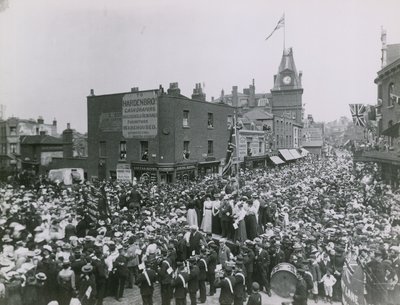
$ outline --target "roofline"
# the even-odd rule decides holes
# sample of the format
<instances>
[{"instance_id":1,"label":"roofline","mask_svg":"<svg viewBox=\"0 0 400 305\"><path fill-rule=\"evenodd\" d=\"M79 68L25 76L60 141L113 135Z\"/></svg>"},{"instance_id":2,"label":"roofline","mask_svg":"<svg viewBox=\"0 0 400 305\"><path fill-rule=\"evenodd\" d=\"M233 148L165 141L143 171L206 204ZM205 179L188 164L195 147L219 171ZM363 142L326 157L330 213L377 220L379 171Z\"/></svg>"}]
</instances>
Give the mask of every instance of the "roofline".
<instances>
[{"instance_id":1,"label":"roofline","mask_svg":"<svg viewBox=\"0 0 400 305\"><path fill-rule=\"evenodd\" d=\"M134 93L144 92L159 91L159 89L151 89L147 90L143 90L132 92L133 91L126 92L114 93L98 95L91 95L87 96L88 99L91 98L101 97L112 96L127 94Z\"/></svg>"},{"instance_id":2,"label":"roofline","mask_svg":"<svg viewBox=\"0 0 400 305\"><path fill-rule=\"evenodd\" d=\"M374 83L377 83L379 79L383 78L385 73L391 72L393 72L389 70L400 68L400 57L393 62L383 68L377 72L377 77L374 81Z\"/></svg>"}]
</instances>

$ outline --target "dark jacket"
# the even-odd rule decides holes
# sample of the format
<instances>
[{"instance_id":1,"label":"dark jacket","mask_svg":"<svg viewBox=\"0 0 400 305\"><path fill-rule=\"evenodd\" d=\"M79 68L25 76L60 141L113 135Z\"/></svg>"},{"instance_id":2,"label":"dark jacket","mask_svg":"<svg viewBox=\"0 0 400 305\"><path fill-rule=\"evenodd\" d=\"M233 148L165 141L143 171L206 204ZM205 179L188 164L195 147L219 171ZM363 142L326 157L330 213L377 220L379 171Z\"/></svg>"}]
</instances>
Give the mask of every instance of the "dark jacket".
<instances>
[{"instance_id":1,"label":"dark jacket","mask_svg":"<svg viewBox=\"0 0 400 305\"><path fill-rule=\"evenodd\" d=\"M113 265L115 267L117 276L122 277L128 277L129 273L128 266L128 258L122 255L119 255L114 262Z\"/></svg>"},{"instance_id":2,"label":"dark jacket","mask_svg":"<svg viewBox=\"0 0 400 305\"><path fill-rule=\"evenodd\" d=\"M218 278L215 281L215 287L220 288L221 288L220 294L219 301L222 304L229 304L233 303L234 299L234 295L233 291L231 291L230 286L228 280L228 278L232 286L232 290L235 285L235 277L233 276L229 276L222 279Z\"/></svg>"},{"instance_id":3,"label":"dark jacket","mask_svg":"<svg viewBox=\"0 0 400 305\"><path fill-rule=\"evenodd\" d=\"M262 303L262 298L260 294L261 293L255 292L253 292L249 297L247 304L248 305L261 305Z\"/></svg>"},{"instance_id":4,"label":"dark jacket","mask_svg":"<svg viewBox=\"0 0 400 305\"><path fill-rule=\"evenodd\" d=\"M208 269L208 258L203 257L198 261L199 275L199 280L202 281L206 281L207 277Z\"/></svg>"},{"instance_id":5,"label":"dark jacket","mask_svg":"<svg viewBox=\"0 0 400 305\"><path fill-rule=\"evenodd\" d=\"M139 274L136 280L136 285L140 287L140 293L145 296L148 295L152 295L154 290L154 284L157 280L157 276L156 272L150 269L146 269L151 285L149 285L147 280L143 272Z\"/></svg>"},{"instance_id":6,"label":"dark jacket","mask_svg":"<svg viewBox=\"0 0 400 305\"><path fill-rule=\"evenodd\" d=\"M190 271L188 283L188 291L194 293L192 292L197 292L199 288L199 277L200 271L199 267L195 265L191 265L190 267Z\"/></svg>"},{"instance_id":7,"label":"dark jacket","mask_svg":"<svg viewBox=\"0 0 400 305\"><path fill-rule=\"evenodd\" d=\"M174 278L172 282L172 286L174 287L174 297L177 299L186 299L187 289L188 288L184 287L184 284L180 276L179 275ZM185 284L187 285L189 277L187 273L182 272L180 274L183 278L185 280Z\"/></svg>"}]
</instances>

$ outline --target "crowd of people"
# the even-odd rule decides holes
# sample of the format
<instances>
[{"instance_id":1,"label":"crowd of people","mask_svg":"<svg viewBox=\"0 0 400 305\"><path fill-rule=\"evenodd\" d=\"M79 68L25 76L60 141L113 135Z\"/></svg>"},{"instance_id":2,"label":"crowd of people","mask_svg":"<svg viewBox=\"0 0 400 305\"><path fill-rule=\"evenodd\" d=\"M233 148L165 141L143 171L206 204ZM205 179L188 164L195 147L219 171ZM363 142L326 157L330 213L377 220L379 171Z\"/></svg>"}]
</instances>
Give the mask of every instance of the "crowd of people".
<instances>
[{"instance_id":1,"label":"crowd of people","mask_svg":"<svg viewBox=\"0 0 400 305\"><path fill-rule=\"evenodd\" d=\"M101 304L107 295L121 301L126 288L139 287L143 305L153 304L154 289L160 289L162 304L185 304L188 296L191 304L206 303L208 296L219 293L219 304L261 304L261 299L271 296L271 284L282 263L293 265L296 270L293 274L297 279L292 292L293 304L306 304L310 298L317 303L320 299L340 301L342 296L341 279L347 261L354 260L363 267L366 304L400 304L400 220L399 196L379 180L376 165L353 164L350 154L344 153L323 159L308 157L282 167L242 171L239 182L234 178L207 178L193 182L159 185L146 182L127 184L111 181L64 186L41 179L30 185L3 185L0 189L0 237L1 241L0 266L0 304L17 305L38 305Z\"/></svg>"}]
</instances>

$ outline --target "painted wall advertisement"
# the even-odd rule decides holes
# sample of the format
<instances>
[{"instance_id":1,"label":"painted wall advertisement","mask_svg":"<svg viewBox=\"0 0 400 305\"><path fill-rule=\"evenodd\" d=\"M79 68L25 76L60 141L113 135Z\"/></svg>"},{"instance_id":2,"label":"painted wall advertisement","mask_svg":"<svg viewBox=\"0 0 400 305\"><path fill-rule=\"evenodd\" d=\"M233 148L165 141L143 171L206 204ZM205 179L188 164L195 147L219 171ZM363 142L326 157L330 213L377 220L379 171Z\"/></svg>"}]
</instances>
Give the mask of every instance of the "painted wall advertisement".
<instances>
[{"instance_id":1,"label":"painted wall advertisement","mask_svg":"<svg viewBox=\"0 0 400 305\"><path fill-rule=\"evenodd\" d=\"M123 96L122 105L122 133L125 138L152 138L157 135L158 113L158 105L157 96L155 91L130 93Z\"/></svg>"}]
</instances>

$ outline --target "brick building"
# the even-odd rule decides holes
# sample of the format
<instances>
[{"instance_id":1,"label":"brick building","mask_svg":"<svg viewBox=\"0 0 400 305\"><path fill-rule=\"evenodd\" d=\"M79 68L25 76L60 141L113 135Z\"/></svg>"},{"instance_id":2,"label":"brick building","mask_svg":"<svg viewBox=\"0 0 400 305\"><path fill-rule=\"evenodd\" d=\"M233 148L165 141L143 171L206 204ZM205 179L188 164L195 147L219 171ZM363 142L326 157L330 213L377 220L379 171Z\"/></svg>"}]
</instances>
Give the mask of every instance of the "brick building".
<instances>
[{"instance_id":1,"label":"brick building","mask_svg":"<svg viewBox=\"0 0 400 305\"><path fill-rule=\"evenodd\" d=\"M117 169L122 167L131 171L132 175L138 179L145 178L163 183L173 182L183 179L191 179L199 175L215 174L219 173L225 160L229 133L227 125L232 118L234 110L231 106L223 104L208 103L200 84L196 84L191 98L181 95L180 90L177 83L171 83L166 93L163 88L141 91L137 88L132 88L131 92L101 95L94 95L93 90L87 98L88 120L88 178L95 177L101 179L117 177Z\"/></svg>"},{"instance_id":2,"label":"brick building","mask_svg":"<svg viewBox=\"0 0 400 305\"><path fill-rule=\"evenodd\" d=\"M381 69L377 72L377 76L375 80L377 87L377 101L376 118L378 122L378 133L380 136L379 145L379 149L355 154L355 161L374 162L378 164L380 168L383 180L395 187L399 187L400 179L400 44L396 44L386 45L386 32L383 30L381 39L382 43Z\"/></svg>"}]
</instances>

